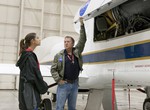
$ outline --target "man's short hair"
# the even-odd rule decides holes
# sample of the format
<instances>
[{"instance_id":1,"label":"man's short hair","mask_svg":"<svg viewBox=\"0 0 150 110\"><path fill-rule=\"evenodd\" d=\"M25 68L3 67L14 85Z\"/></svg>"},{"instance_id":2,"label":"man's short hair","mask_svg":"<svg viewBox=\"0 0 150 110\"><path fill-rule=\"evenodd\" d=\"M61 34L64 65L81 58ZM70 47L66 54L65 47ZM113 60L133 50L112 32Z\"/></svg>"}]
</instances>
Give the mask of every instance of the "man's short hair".
<instances>
[{"instance_id":1,"label":"man's short hair","mask_svg":"<svg viewBox=\"0 0 150 110\"><path fill-rule=\"evenodd\" d=\"M66 36L65 38L70 38L71 39L73 44L75 43L75 42L74 38L70 36Z\"/></svg>"}]
</instances>

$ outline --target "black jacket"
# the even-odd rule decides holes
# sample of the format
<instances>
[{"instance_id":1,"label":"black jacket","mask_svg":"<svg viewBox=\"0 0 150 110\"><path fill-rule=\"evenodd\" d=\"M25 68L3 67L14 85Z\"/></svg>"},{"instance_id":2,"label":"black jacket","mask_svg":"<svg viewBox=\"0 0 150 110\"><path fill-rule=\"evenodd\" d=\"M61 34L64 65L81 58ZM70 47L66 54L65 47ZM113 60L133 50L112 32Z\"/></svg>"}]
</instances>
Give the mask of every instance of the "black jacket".
<instances>
[{"instance_id":1,"label":"black jacket","mask_svg":"<svg viewBox=\"0 0 150 110\"><path fill-rule=\"evenodd\" d=\"M19 108L22 110L32 110L36 107L40 105L41 97L40 99L40 94L43 94L47 92L48 87L46 82L44 81L39 68L39 65L37 57L34 52L30 51L23 51L18 61L17 62L16 66L19 66L20 70L20 74L19 87Z\"/></svg>"}]
</instances>

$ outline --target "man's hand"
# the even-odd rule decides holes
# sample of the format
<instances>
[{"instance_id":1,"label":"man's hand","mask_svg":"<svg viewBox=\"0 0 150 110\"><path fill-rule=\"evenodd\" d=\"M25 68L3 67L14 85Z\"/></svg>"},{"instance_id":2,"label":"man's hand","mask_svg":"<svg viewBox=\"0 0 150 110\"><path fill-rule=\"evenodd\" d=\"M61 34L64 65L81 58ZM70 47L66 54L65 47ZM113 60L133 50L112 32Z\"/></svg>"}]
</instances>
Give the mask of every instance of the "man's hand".
<instances>
[{"instance_id":1,"label":"man's hand","mask_svg":"<svg viewBox=\"0 0 150 110\"><path fill-rule=\"evenodd\" d=\"M84 25L83 21L83 17L80 17L80 24L83 25Z\"/></svg>"},{"instance_id":2,"label":"man's hand","mask_svg":"<svg viewBox=\"0 0 150 110\"><path fill-rule=\"evenodd\" d=\"M57 83L61 85L67 83L66 81L62 80L61 80Z\"/></svg>"}]
</instances>

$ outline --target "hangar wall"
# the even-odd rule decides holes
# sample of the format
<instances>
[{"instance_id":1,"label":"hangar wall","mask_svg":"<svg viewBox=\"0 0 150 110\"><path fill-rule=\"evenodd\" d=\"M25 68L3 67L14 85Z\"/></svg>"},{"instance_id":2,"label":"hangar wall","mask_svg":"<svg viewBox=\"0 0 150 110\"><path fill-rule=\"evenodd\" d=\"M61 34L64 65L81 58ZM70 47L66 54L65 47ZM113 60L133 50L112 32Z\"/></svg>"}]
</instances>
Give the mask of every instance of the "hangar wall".
<instances>
[{"instance_id":1,"label":"hangar wall","mask_svg":"<svg viewBox=\"0 0 150 110\"><path fill-rule=\"evenodd\" d=\"M50 36L59 36L64 37L65 35L69 35L74 36L76 40L78 38L78 34L74 31L73 24L73 19L75 14L80 6L85 3L86 0L1 0L0 3L0 15L1 13L0 22L0 63L15 63L18 57L17 52L18 54L18 48L19 42L27 33L31 32L35 32L42 38L44 38Z\"/></svg>"},{"instance_id":2,"label":"hangar wall","mask_svg":"<svg viewBox=\"0 0 150 110\"><path fill-rule=\"evenodd\" d=\"M73 19L75 14L80 6L84 4L87 0L0 0L0 15L1 13L0 22L0 63L16 63L16 62L18 58L19 45L19 41L28 33L32 32L36 32L41 38L42 39L51 36L59 36L63 37L67 35L71 35L72 36L76 39L78 39L78 35L75 31L73 27ZM18 84L18 82L16 86L16 82L18 81L18 76L8 75L0 75L0 89L15 89Z\"/></svg>"}]
</instances>

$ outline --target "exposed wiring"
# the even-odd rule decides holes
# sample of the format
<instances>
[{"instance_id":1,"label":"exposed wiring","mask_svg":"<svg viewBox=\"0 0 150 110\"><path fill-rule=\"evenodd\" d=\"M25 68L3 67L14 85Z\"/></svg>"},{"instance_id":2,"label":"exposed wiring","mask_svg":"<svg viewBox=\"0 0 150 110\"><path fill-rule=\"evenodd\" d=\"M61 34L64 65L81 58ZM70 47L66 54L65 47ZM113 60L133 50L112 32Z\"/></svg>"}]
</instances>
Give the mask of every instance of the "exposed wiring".
<instances>
[{"instance_id":1,"label":"exposed wiring","mask_svg":"<svg viewBox=\"0 0 150 110\"><path fill-rule=\"evenodd\" d=\"M147 17L139 14L135 14L129 18L128 23L129 24L127 30L127 31L131 31L132 29L133 32L148 28L149 26L150 28L150 18Z\"/></svg>"}]
</instances>

